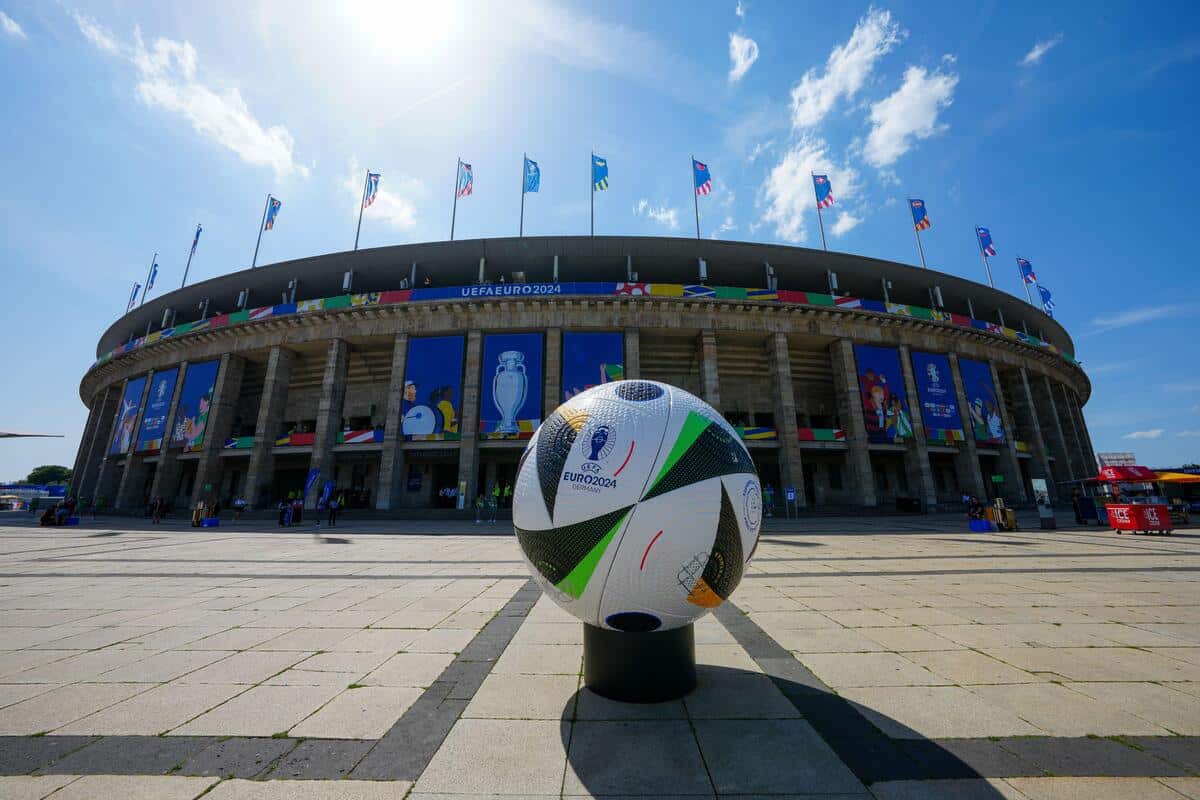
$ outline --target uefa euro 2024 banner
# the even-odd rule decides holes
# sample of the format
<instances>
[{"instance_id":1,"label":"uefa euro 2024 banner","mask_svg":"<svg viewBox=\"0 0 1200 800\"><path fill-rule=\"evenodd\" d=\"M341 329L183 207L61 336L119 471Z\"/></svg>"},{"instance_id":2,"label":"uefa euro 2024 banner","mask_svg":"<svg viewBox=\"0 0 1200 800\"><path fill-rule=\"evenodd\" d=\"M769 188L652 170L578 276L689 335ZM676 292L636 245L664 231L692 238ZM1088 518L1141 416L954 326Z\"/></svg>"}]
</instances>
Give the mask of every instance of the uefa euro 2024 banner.
<instances>
[{"instance_id":1,"label":"uefa euro 2024 banner","mask_svg":"<svg viewBox=\"0 0 1200 800\"><path fill-rule=\"evenodd\" d=\"M563 337L562 374L562 401L565 402L581 392L594 386L624 379L624 335L620 332L592 332L582 333L564 332Z\"/></svg>"},{"instance_id":2,"label":"uefa euro 2024 banner","mask_svg":"<svg viewBox=\"0 0 1200 800\"><path fill-rule=\"evenodd\" d=\"M188 365L176 412L171 443L171 447L181 447L187 452L199 450L205 438L219 364L219 360L211 361Z\"/></svg>"},{"instance_id":3,"label":"uefa euro 2024 banner","mask_svg":"<svg viewBox=\"0 0 1200 800\"><path fill-rule=\"evenodd\" d=\"M543 365L542 360L543 339L541 333L485 334L483 346L479 432L484 439L529 438L541 422Z\"/></svg>"},{"instance_id":4,"label":"uefa euro 2024 banner","mask_svg":"<svg viewBox=\"0 0 1200 800\"><path fill-rule=\"evenodd\" d=\"M996 392L989 363L960 358L959 367L969 410L971 424L976 442L991 445L999 445L1006 440Z\"/></svg>"},{"instance_id":5,"label":"uefa euro 2024 banner","mask_svg":"<svg viewBox=\"0 0 1200 800\"><path fill-rule=\"evenodd\" d=\"M134 443L135 426L138 408L141 401L146 382L146 377L142 376L128 381L115 417L113 438L110 448L110 453L115 455L128 453Z\"/></svg>"},{"instance_id":6,"label":"uefa euro 2024 banner","mask_svg":"<svg viewBox=\"0 0 1200 800\"><path fill-rule=\"evenodd\" d=\"M912 427L898 352L895 348L855 345L855 353L863 414L869 441L877 443L899 443L912 436Z\"/></svg>"},{"instance_id":7,"label":"uefa euro 2024 banner","mask_svg":"<svg viewBox=\"0 0 1200 800\"><path fill-rule=\"evenodd\" d=\"M155 373L150 385L150 392L143 412L142 421L138 436L137 451L141 452L161 449L168 423L167 417L178 374L178 367Z\"/></svg>"},{"instance_id":8,"label":"uefa euro 2024 banner","mask_svg":"<svg viewBox=\"0 0 1200 800\"><path fill-rule=\"evenodd\" d=\"M458 440L460 436L459 422L464 352L464 340L462 336L410 338L405 369L402 409L402 434L409 440Z\"/></svg>"},{"instance_id":9,"label":"uefa euro 2024 banner","mask_svg":"<svg viewBox=\"0 0 1200 800\"><path fill-rule=\"evenodd\" d=\"M924 423L928 432L939 431L962 431L962 424L948 356L941 354L935 354L913 351L911 354L912 366Z\"/></svg>"}]
</instances>

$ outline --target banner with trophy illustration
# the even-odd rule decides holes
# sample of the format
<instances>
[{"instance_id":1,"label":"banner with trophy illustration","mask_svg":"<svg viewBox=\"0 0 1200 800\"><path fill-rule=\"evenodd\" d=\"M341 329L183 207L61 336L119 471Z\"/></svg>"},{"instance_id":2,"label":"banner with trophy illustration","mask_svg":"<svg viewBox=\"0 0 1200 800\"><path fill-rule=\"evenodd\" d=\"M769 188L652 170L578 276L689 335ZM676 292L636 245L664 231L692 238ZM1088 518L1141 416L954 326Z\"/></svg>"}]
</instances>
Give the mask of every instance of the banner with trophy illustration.
<instances>
[{"instance_id":1,"label":"banner with trophy illustration","mask_svg":"<svg viewBox=\"0 0 1200 800\"><path fill-rule=\"evenodd\" d=\"M114 422L114 431L109 453L113 455L125 454L129 452L134 443L136 416L140 406L147 379L145 375L137 378L129 380L125 388Z\"/></svg>"},{"instance_id":2,"label":"banner with trophy illustration","mask_svg":"<svg viewBox=\"0 0 1200 800\"><path fill-rule=\"evenodd\" d=\"M540 332L514 334L490 334L484 336L483 347L479 432L482 439L529 439L540 423L542 414L543 336Z\"/></svg>"},{"instance_id":3,"label":"banner with trophy illustration","mask_svg":"<svg viewBox=\"0 0 1200 800\"><path fill-rule=\"evenodd\" d=\"M564 332L562 351L562 402L568 401L577 394L591 387L624 379L624 336L622 332Z\"/></svg>"},{"instance_id":4,"label":"banner with trophy illustration","mask_svg":"<svg viewBox=\"0 0 1200 800\"><path fill-rule=\"evenodd\" d=\"M854 345L863 414L868 440L874 443L899 443L911 437L913 433L898 350L894 348L863 345Z\"/></svg>"},{"instance_id":5,"label":"banner with trophy illustration","mask_svg":"<svg viewBox=\"0 0 1200 800\"><path fill-rule=\"evenodd\" d=\"M949 443L965 439L948 355L911 351L912 367L927 438L930 442Z\"/></svg>"},{"instance_id":6,"label":"banner with trophy illustration","mask_svg":"<svg viewBox=\"0 0 1200 800\"><path fill-rule=\"evenodd\" d=\"M168 421L167 417L178 374L178 367L154 373L144 410L136 448L137 452L155 452L161 450L167 429Z\"/></svg>"},{"instance_id":7,"label":"banner with trophy illustration","mask_svg":"<svg viewBox=\"0 0 1200 800\"><path fill-rule=\"evenodd\" d=\"M996 390L993 381L990 363L963 358L958 361L970 417L970 422L976 443L995 446L1005 442L1005 434Z\"/></svg>"},{"instance_id":8,"label":"banner with trophy illustration","mask_svg":"<svg viewBox=\"0 0 1200 800\"><path fill-rule=\"evenodd\" d=\"M194 452L200 450L204 442L220 360L188 364L176 411L170 447L183 448L185 452Z\"/></svg>"},{"instance_id":9,"label":"banner with trophy illustration","mask_svg":"<svg viewBox=\"0 0 1200 800\"><path fill-rule=\"evenodd\" d=\"M402 406L402 433L408 441L437 440L460 440L459 420L460 416L464 351L464 338L459 336L409 338Z\"/></svg>"}]
</instances>

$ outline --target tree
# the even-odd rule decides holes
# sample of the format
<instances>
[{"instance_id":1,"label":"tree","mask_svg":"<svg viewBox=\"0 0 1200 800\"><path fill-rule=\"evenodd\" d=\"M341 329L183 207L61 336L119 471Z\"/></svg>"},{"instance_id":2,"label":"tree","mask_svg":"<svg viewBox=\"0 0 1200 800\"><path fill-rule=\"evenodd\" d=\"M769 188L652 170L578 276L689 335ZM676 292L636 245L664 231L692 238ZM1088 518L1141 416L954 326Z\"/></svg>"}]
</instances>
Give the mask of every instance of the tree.
<instances>
[{"instance_id":1,"label":"tree","mask_svg":"<svg viewBox=\"0 0 1200 800\"><path fill-rule=\"evenodd\" d=\"M57 465L43 465L33 469L29 474L26 480L28 483L35 484L67 483L71 477L71 470L65 466Z\"/></svg>"}]
</instances>

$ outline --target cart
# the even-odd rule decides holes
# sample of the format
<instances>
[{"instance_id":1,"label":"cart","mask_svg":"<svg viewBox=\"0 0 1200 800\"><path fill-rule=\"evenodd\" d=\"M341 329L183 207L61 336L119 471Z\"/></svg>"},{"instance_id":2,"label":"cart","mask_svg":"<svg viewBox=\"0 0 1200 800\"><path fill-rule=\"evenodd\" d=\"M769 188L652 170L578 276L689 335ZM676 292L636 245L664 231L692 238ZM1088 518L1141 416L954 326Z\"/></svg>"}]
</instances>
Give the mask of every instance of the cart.
<instances>
[{"instance_id":1,"label":"cart","mask_svg":"<svg viewBox=\"0 0 1200 800\"><path fill-rule=\"evenodd\" d=\"M1097 523L1106 524L1116 533L1169 534L1173 531L1172 514L1155 472L1143 466L1104 466L1096 477L1082 481L1083 496L1081 504L1086 513L1089 505L1094 505Z\"/></svg>"}]
</instances>

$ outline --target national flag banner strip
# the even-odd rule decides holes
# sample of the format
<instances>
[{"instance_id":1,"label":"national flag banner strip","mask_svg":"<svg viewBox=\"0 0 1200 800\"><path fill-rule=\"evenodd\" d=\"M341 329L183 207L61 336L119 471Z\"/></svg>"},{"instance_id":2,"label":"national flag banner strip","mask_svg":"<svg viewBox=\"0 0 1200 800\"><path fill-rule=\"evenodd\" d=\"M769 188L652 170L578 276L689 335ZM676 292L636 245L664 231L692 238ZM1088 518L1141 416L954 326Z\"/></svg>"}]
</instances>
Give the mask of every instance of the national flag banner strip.
<instances>
[{"instance_id":1,"label":"national flag banner strip","mask_svg":"<svg viewBox=\"0 0 1200 800\"><path fill-rule=\"evenodd\" d=\"M707 165L692 158L695 190L695 195L709 195L712 189L711 184L711 175Z\"/></svg>"},{"instance_id":2,"label":"national flag banner strip","mask_svg":"<svg viewBox=\"0 0 1200 800\"><path fill-rule=\"evenodd\" d=\"M797 437L799 441L845 441L845 433L843 429L831 428L797 428Z\"/></svg>"},{"instance_id":3,"label":"national flag banner strip","mask_svg":"<svg viewBox=\"0 0 1200 800\"><path fill-rule=\"evenodd\" d=\"M202 226L198 224L191 247L190 254L194 256L197 248L199 239L202 232Z\"/></svg>"},{"instance_id":4,"label":"national flag banner strip","mask_svg":"<svg viewBox=\"0 0 1200 800\"><path fill-rule=\"evenodd\" d=\"M917 231L925 230L931 227L931 221L928 216L924 201L920 199L912 198L909 202L915 229Z\"/></svg>"},{"instance_id":5,"label":"national flag banner strip","mask_svg":"<svg viewBox=\"0 0 1200 800\"><path fill-rule=\"evenodd\" d=\"M457 183L456 193L458 197L463 197L470 196L473 192L473 170L471 165L460 161L459 166L459 173Z\"/></svg>"},{"instance_id":6,"label":"national flag banner strip","mask_svg":"<svg viewBox=\"0 0 1200 800\"><path fill-rule=\"evenodd\" d=\"M364 208L372 205L376 198L381 173L373 173L367 172L366 189L363 204Z\"/></svg>"},{"instance_id":7,"label":"national flag banner strip","mask_svg":"<svg viewBox=\"0 0 1200 800\"><path fill-rule=\"evenodd\" d=\"M139 282L134 282L131 294L127 306L127 313L132 310L136 302L137 296L141 286Z\"/></svg>"},{"instance_id":8,"label":"national flag banner strip","mask_svg":"<svg viewBox=\"0 0 1200 800\"><path fill-rule=\"evenodd\" d=\"M268 202L268 210L264 226L264 230L272 230L275 224L275 220L281 207L281 201L271 196Z\"/></svg>"},{"instance_id":9,"label":"national flag banner strip","mask_svg":"<svg viewBox=\"0 0 1200 800\"><path fill-rule=\"evenodd\" d=\"M1045 313L1052 317L1055 306L1050 290L1044 286L1039 284L1038 289L1042 302Z\"/></svg>"},{"instance_id":10,"label":"national flag banner strip","mask_svg":"<svg viewBox=\"0 0 1200 800\"><path fill-rule=\"evenodd\" d=\"M607 159L592 153L592 177L593 191L606 191L609 187L609 183L608 179L609 173Z\"/></svg>"},{"instance_id":11,"label":"national flag banner strip","mask_svg":"<svg viewBox=\"0 0 1200 800\"><path fill-rule=\"evenodd\" d=\"M525 156L524 163L523 193L535 193L539 191L540 187L540 168L536 162Z\"/></svg>"},{"instance_id":12,"label":"national flag banner strip","mask_svg":"<svg viewBox=\"0 0 1200 800\"><path fill-rule=\"evenodd\" d=\"M158 273L158 265L154 260L148 281L147 288L147 292L153 289Z\"/></svg>"},{"instance_id":13,"label":"national flag banner strip","mask_svg":"<svg viewBox=\"0 0 1200 800\"><path fill-rule=\"evenodd\" d=\"M1030 262L1023 258L1017 256L1016 260L1018 264L1023 281L1027 284L1037 284L1037 277Z\"/></svg>"},{"instance_id":14,"label":"national flag banner strip","mask_svg":"<svg viewBox=\"0 0 1200 800\"><path fill-rule=\"evenodd\" d=\"M831 191L831 184L828 175L814 175L812 177L816 198L816 203L818 208L826 208L830 207L835 203L835 199Z\"/></svg>"},{"instance_id":15,"label":"national flag banner strip","mask_svg":"<svg viewBox=\"0 0 1200 800\"><path fill-rule=\"evenodd\" d=\"M986 256L996 256L997 252L994 246L990 232L988 228L981 226L976 226L976 232L981 250Z\"/></svg>"}]
</instances>

